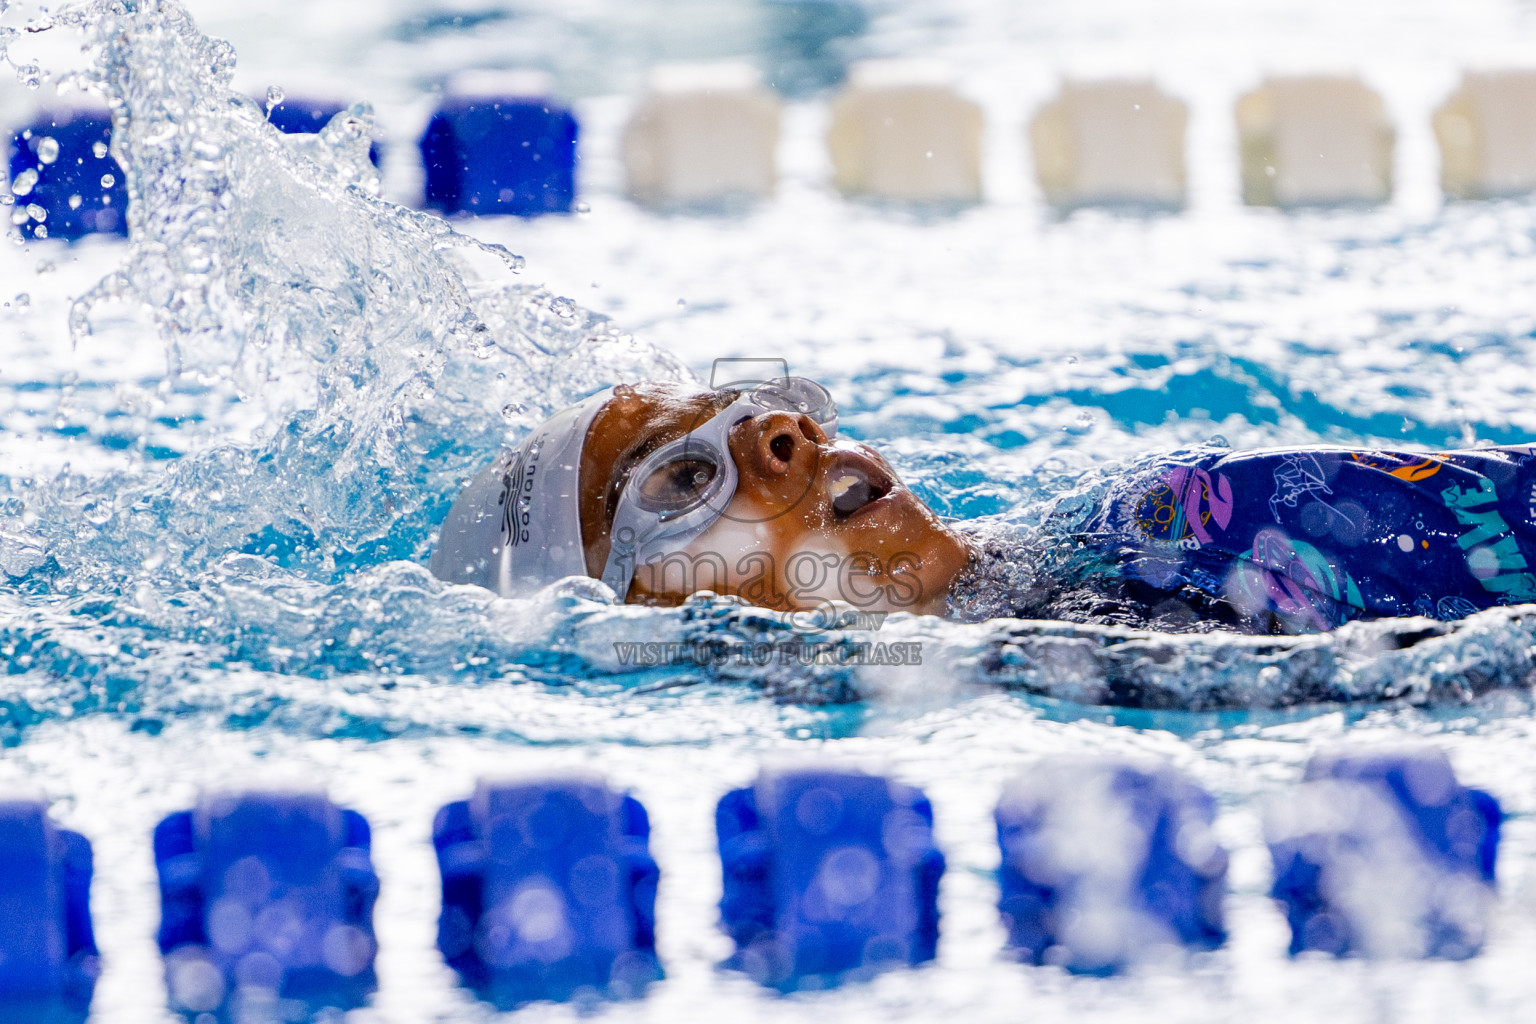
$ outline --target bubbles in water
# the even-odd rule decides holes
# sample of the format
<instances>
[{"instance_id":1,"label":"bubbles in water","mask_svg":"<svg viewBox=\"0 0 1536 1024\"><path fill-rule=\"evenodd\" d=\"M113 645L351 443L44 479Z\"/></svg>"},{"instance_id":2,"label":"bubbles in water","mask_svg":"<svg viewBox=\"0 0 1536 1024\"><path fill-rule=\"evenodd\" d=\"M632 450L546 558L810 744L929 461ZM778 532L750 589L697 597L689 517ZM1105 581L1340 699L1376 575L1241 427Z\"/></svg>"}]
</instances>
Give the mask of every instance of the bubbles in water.
<instances>
[{"instance_id":1,"label":"bubbles in water","mask_svg":"<svg viewBox=\"0 0 1536 1024\"><path fill-rule=\"evenodd\" d=\"M573 318L576 314L577 307L574 301L566 297L558 297L550 302L551 311L555 313L556 315L566 319Z\"/></svg>"},{"instance_id":2,"label":"bubbles in water","mask_svg":"<svg viewBox=\"0 0 1536 1024\"><path fill-rule=\"evenodd\" d=\"M115 176L111 173L107 173L102 175L100 182L102 189L110 189L115 184L116 180Z\"/></svg>"},{"instance_id":3,"label":"bubbles in water","mask_svg":"<svg viewBox=\"0 0 1536 1024\"><path fill-rule=\"evenodd\" d=\"M53 164L57 160L59 153L59 147L57 141L51 137L44 137L38 141L35 152L40 163L47 165Z\"/></svg>"},{"instance_id":4,"label":"bubbles in water","mask_svg":"<svg viewBox=\"0 0 1536 1024\"><path fill-rule=\"evenodd\" d=\"M22 578L40 566L46 561L46 546L42 539L30 531L14 512L0 520L0 571L13 578Z\"/></svg>"},{"instance_id":5,"label":"bubbles in water","mask_svg":"<svg viewBox=\"0 0 1536 1024\"><path fill-rule=\"evenodd\" d=\"M71 210L79 209L82 204L82 197L77 194L72 194L68 199L68 204Z\"/></svg>"},{"instance_id":6,"label":"bubbles in water","mask_svg":"<svg viewBox=\"0 0 1536 1024\"><path fill-rule=\"evenodd\" d=\"M35 168L27 168L14 177L11 184L11 192L18 197L23 197L30 194L38 181L39 175Z\"/></svg>"},{"instance_id":7,"label":"bubbles in water","mask_svg":"<svg viewBox=\"0 0 1536 1024\"><path fill-rule=\"evenodd\" d=\"M46 220L48 214L46 208L38 204L29 204L26 208L28 215L34 220L40 223Z\"/></svg>"},{"instance_id":8,"label":"bubbles in water","mask_svg":"<svg viewBox=\"0 0 1536 1024\"><path fill-rule=\"evenodd\" d=\"M269 116L272 109L283 103L286 97L285 91L279 86L269 86L266 92L266 105Z\"/></svg>"},{"instance_id":9,"label":"bubbles in water","mask_svg":"<svg viewBox=\"0 0 1536 1024\"><path fill-rule=\"evenodd\" d=\"M92 152L97 159L102 159L106 157L109 147L104 141L97 141L92 144Z\"/></svg>"}]
</instances>

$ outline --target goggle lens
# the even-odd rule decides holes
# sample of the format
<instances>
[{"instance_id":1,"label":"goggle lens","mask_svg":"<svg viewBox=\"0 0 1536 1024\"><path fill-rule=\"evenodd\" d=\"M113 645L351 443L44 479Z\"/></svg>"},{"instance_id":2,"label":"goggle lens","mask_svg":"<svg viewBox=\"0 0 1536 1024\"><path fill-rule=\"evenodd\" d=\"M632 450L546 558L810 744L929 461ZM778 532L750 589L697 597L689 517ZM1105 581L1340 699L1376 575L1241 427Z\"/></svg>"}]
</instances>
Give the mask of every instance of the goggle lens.
<instances>
[{"instance_id":1,"label":"goggle lens","mask_svg":"<svg viewBox=\"0 0 1536 1024\"><path fill-rule=\"evenodd\" d=\"M837 427L837 407L829 391L814 381L801 377L789 377L756 385L748 393L752 402L765 410L785 411L808 416L830 436L835 436Z\"/></svg>"},{"instance_id":2,"label":"goggle lens","mask_svg":"<svg viewBox=\"0 0 1536 1024\"><path fill-rule=\"evenodd\" d=\"M712 453L693 452L684 454L657 467L637 483L635 490L636 499L641 508L649 512L663 515L680 512L695 506L706 499L708 490L719 472L719 463Z\"/></svg>"}]
</instances>

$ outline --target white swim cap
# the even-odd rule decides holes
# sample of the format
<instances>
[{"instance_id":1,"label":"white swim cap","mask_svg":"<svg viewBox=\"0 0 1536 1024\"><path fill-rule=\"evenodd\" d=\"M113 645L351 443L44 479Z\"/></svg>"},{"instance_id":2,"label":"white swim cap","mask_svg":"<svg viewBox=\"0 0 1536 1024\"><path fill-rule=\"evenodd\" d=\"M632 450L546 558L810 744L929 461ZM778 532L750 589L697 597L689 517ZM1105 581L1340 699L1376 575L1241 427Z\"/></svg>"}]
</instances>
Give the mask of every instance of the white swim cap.
<instances>
[{"instance_id":1,"label":"white swim cap","mask_svg":"<svg viewBox=\"0 0 1536 1024\"><path fill-rule=\"evenodd\" d=\"M588 575L581 532L579 473L585 438L592 421L613 392L610 388L558 413L537 427L520 448L508 451L470 483L452 504L429 565L431 573L447 582L478 584L507 597L523 594L568 576Z\"/></svg>"}]
</instances>

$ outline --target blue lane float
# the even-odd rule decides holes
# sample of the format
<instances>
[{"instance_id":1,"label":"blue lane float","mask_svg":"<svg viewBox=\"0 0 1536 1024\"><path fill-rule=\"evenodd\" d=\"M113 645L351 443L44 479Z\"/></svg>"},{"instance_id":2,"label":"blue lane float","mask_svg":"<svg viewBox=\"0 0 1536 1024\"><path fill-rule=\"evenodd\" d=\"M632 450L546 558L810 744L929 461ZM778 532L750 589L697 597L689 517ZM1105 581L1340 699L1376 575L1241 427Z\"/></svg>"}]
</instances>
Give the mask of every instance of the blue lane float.
<instances>
[{"instance_id":1,"label":"blue lane float","mask_svg":"<svg viewBox=\"0 0 1536 1024\"><path fill-rule=\"evenodd\" d=\"M379 882L370 860L371 833L365 818L314 793L250 792L206 796L194 810L169 815L154 830L154 852L160 881L162 918L157 941L166 959L167 981L173 1006L189 1015L216 1013L233 1019L263 1013L282 1000L310 1006L354 1007L375 987L373 909Z\"/></svg>"},{"instance_id":2,"label":"blue lane float","mask_svg":"<svg viewBox=\"0 0 1536 1024\"><path fill-rule=\"evenodd\" d=\"M1267 807L1265 835L1274 863L1273 897L1283 905L1291 931L1290 954L1315 951L1342 956L1421 957L1461 959L1477 954L1486 938L1495 901L1495 869L1502 814L1492 795L1460 785L1444 752L1432 748L1365 751L1324 751L1309 761L1302 784Z\"/></svg>"},{"instance_id":3,"label":"blue lane float","mask_svg":"<svg viewBox=\"0 0 1536 1024\"><path fill-rule=\"evenodd\" d=\"M446 960L477 993L498 1006L509 1009L532 1001L635 997L662 974L655 950L655 901L659 870L649 851L649 819L640 802L595 780L577 778L478 784L472 798L444 806L437 814L432 833L443 886L438 945Z\"/></svg>"},{"instance_id":4,"label":"blue lane float","mask_svg":"<svg viewBox=\"0 0 1536 1024\"><path fill-rule=\"evenodd\" d=\"M717 803L716 826L723 872L722 923L737 948L725 966L746 972L761 983L784 990L822 988L843 980L865 978L888 968L921 964L934 958L939 931L937 890L946 862L933 843L931 806L921 790L846 769L764 771L752 787L729 792Z\"/></svg>"},{"instance_id":5,"label":"blue lane float","mask_svg":"<svg viewBox=\"0 0 1536 1024\"><path fill-rule=\"evenodd\" d=\"M450 214L533 216L569 212L574 202L578 126L572 112L545 96L450 96L433 116L419 144L425 172L425 206Z\"/></svg>"},{"instance_id":6,"label":"blue lane float","mask_svg":"<svg viewBox=\"0 0 1536 1024\"><path fill-rule=\"evenodd\" d=\"M1008 932L1008 945L1022 959L1038 965L1051 964L1079 973L1109 974L1141 961L1166 958L1183 950L1210 950L1226 941L1222 910L1228 857L1211 832L1216 807L1210 795L1170 767L1130 763L1113 758L1064 756L1045 759L1006 788L995 813L1001 854L999 908Z\"/></svg>"},{"instance_id":7,"label":"blue lane float","mask_svg":"<svg viewBox=\"0 0 1536 1024\"><path fill-rule=\"evenodd\" d=\"M345 105L335 101L300 97L285 96L282 101L267 107L268 122L286 134L315 134L321 132L333 117L347 109ZM375 167L380 166L380 155L377 143L370 141L369 157Z\"/></svg>"},{"instance_id":8,"label":"blue lane float","mask_svg":"<svg viewBox=\"0 0 1536 1024\"><path fill-rule=\"evenodd\" d=\"M93 869L91 844L80 834L53 826L45 803L38 800L0 800L0 1020L17 1021L83 1019L91 1000L100 966L89 906L89 892Z\"/></svg>"},{"instance_id":9,"label":"blue lane float","mask_svg":"<svg viewBox=\"0 0 1536 1024\"><path fill-rule=\"evenodd\" d=\"M9 153L9 181L13 204L6 210L24 239L56 237L73 241L92 233L127 235L127 195L123 171L109 153L113 123L107 111L71 110L42 114L12 136Z\"/></svg>"}]
</instances>

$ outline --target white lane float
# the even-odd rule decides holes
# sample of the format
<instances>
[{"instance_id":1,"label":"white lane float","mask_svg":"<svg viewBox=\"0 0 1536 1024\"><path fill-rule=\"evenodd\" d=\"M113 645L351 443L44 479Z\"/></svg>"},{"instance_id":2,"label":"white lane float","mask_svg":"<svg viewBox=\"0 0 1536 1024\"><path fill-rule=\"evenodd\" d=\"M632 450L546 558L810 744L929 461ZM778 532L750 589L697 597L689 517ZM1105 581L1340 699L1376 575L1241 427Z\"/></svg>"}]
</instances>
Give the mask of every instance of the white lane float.
<instances>
[{"instance_id":1,"label":"white lane float","mask_svg":"<svg viewBox=\"0 0 1536 1024\"><path fill-rule=\"evenodd\" d=\"M1090 82L1064 82L1058 95L1032 117L1027 132L1037 179L1047 201L1060 208L1122 204L1176 208L1184 205L1186 184L1185 145L1188 110L1183 102L1166 94L1151 80L1109 80Z\"/></svg>"},{"instance_id":2,"label":"white lane float","mask_svg":"<svg viewBox=\"0 0 1536 1024\"><path fill-rule=\"evenodd\" d=\"M1434 114L1433 123L1441 154L1441 183L1446 196L1458 199L1480 199L1524 194L1536 190L1536 70L1492 72L1466 72L1458 88Z\"/></svg>"},{"instance_id":3,"label":"white lane float","mask_svg":"<svg viewBox=\"0 0 1536 1024\"><path fill-rule=\"evenodd\" d=\"M688 205L767 197L774 191L777 177L776 161L780 130L780 101L763 83L760 73L750 65L735 63L662 65L651 73L647 92L639 102L623 135L622 154L631 198L649 205Z\"/></svg>"},{"instance_id":4,"label":"white lane float","mask_svg":"<svg viewBox=\"0 0 1536 1024\"><path fill-rule=\"evenodd\" d=\"M1392 159L1396 135L1380 96L1355 77L1317 76L1272 78L1239 99L1235 110L1241 153L1243 199L1248 205L1281 206L1368 204L1388 201L1392 191Z\"/></svg>"},{"instance_id":5,"label":"white lane float","mask_svg":"<svg viewBox=\"0 0 1536 1024\"><path fill-rule=\"evenodd\" d=\"M981 164L983 117L980 106L961 96L951 84L948 69L925 61L868 61L851 68L848 87L833 100L827 139L837 188L846 195L914 203L973 203L982 199Z\"/></svg>"}]
</instances>

